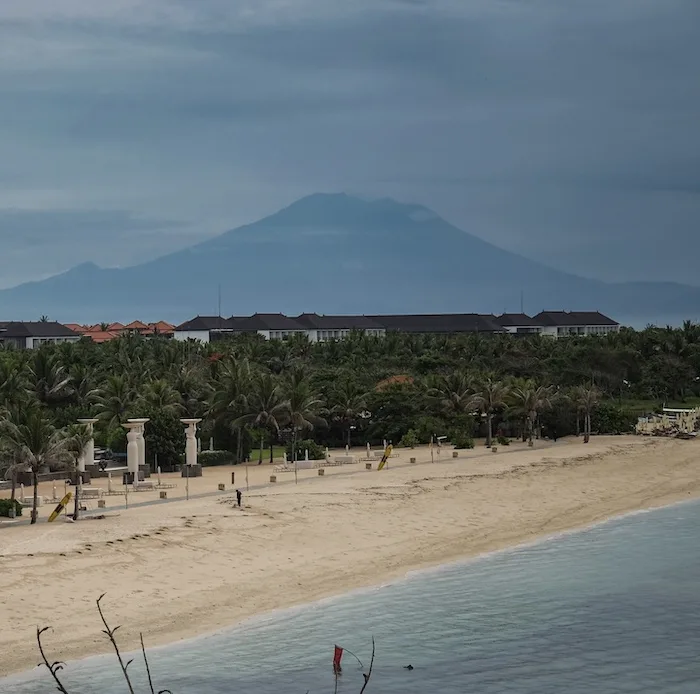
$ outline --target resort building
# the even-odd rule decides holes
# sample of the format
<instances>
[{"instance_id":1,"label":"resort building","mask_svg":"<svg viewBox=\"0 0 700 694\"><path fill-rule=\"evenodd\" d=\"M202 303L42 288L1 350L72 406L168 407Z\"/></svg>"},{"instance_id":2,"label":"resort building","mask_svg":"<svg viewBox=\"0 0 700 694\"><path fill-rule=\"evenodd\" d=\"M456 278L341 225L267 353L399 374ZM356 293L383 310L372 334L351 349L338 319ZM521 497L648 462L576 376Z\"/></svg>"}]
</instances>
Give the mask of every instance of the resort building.
<instances>
[{"instance_id":1,"label":"resort building","mask_svg":"<svg viewBox=\"0 0 700 694\"><path fill-rule=\"evenodd\" d=\"M337 316L319 315L315 313L304 313L294 320L305 327L309 341L314 342L319 342L334 339L341 339L347 337L352 331L359 331L372 336L384 336L387 330L383 325L369 317L363 316Z\"/></svg>"},{"instance_id":2,"label":"resort building","mask_svg":"<svg viewBox=\"0 0 700 694\"><path fill-rule=\"evenodd\" d=\"M496 322L495 316L491 314L419 314L415 315L378 315L369 317L384 327L387 332L393 331L397 332L418 334L423 333L438 334L479 333L502 333L506 331Z\"/></svg>"},{"instance_id":3,"label":"resort building","mask_svg":"<svg viewBox=\"0 0 700 694\"><path fill-rule=\"evenodd\" d=\"M174 329L174 339L183 341L191 339L197 340L203 342L208 342L216 340L233 333L233 323L237 320L234 318L225 318L218 316L198 316L178 326Z\"/></svg>"},{"instance_id":4,"label":"resort building","mask_svg":"<svg viewBox=\"0 0 700 694\"><path fill-rule=\"evenodd\" d=\"M605 335L611 333L619 332L620 324L599 312L553 311L543 311L533 317L533 321L542 327L541 334L557 338L571 336Z\"/></svg>"},{"instance_id":5,"label":"resort building","mask_svg":"<svg viewBox=\"0 0 700 694\"><path fill-rule=\"evenodd\" d=\"M496 323L503 328L504 331L510 334L525 335L540 334L543 330L542 325L530 317L523 313L504 313L495 318Z\"/></svg>"},{"instance_id":6,"label":"resort building","mask_svg":"<svg viewBox=\"0 0 700 694\"><path fill-rule=\"evenodd\" d=\"M22 349L32 349L47 343L77 342L82 335L59 323L51 321L25 322L11 321L9 322L0 322L0 345Z\"/></svg>"},{"instance_id":7,"label":"resort building","mask_svg":"<svg viewBox=\"0 0 700 694\"><path fill-rule=\"evenodd\" d=\"M530 335L538 334L551 336L555 338L571 335L599 335L619 331L619 324L597 312L544 312L533 318L523 314L503 314L497 317L492 314L442 314L347 316L330 316L313 313L305 313L295 317L288 317L281 313L267 314L256 313L249 317L233 316L229 318L206 316L198 316L174 328L174 337L178 340L195 339L204 342L214 341L229 335L247 333L260 335L267 339L282 339L297 335L304 335L311 343L344 338L355 331L374 336L383 336L390 332L422 334L453 334L472 333Z\"/></svg>"},{"instance_id":8,"label":"resort building","mask_svg":"<svg viewBox=\"0 0 700 694\"><path fill-rule=\"evenodd\" d=\"M269 314L257 313L249 317L234 317L230 318L232 333L256 333L267 339L285 339L295 335L308 336L309 331L307 327L295 319L286 316L280 313Z\"/></svg>"}]
</instances>

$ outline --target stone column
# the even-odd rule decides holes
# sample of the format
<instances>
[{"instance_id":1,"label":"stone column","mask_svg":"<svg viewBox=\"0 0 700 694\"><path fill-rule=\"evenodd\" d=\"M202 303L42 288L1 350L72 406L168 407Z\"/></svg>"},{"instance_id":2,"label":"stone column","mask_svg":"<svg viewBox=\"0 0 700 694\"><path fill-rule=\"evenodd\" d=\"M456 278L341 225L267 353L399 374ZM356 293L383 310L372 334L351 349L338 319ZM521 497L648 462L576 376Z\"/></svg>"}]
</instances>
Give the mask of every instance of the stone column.
<instances>
[{"instance_id":1,"label":"stone column","mask_svg":"<svg viewBox=\"0 0 700 694\"><path fill-rule=\"evenodd\" d=\"M138 445L140 423L136 422L129 422L121 426L127 429L127 466L128 470L133 476L132 478L134 483L138 483L139 457L139 443Z\"/></svg>"},{"instance_id":2,"label":"stone column","mask_svg":"<svg viewBox=\"0 0 700 694\"><path fill-rule=\"evenodd\" d=\"M146 462L145 449L145 439L144 435L145 429L145 424L149 422L150 420L146 418L132 418L127 421L139 425L137 430L138 434L137 444L138 444L138 461L139 466L145 466Z\"/></svg>"},{"instance_id":3,"label":"stone column","mask_svg":"<svg viewBox=\"0 0 700 694\"><path fill-rule=\"evenodd\" d=\"M180 420L186 427L186 446L185 450L186 456L186 465L192 466L197 464L197 454L198 448L196 436L196 430L197 424L201 422L201 419L182 419Z\"/></svg>"},{"instance_id":4,"label":"stone column","mask_svg":"<svg viewBox=\"0 0 700 694\"><path fill-rule=\"evenodd\" d=\"M78 468L79 472L85 472L85 465L94 465L94 445L93 432L94 424L100 421L96 418L82 418L77 421L88 428L90 438L86 445L82 455L78 462Z\"/></svg>"}]
</instances>

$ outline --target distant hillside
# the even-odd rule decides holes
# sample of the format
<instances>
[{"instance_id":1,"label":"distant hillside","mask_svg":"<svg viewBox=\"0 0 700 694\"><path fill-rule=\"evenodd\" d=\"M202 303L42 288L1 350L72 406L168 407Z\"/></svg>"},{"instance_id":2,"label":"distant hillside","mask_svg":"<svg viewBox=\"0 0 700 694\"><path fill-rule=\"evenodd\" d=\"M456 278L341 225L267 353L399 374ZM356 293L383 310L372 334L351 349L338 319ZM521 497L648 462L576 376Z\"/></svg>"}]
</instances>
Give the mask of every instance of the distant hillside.
<instances>
[{"instance_id":1,"label":"distant hillside","mask_svg":"<svg viewBox=\"0 0 700 694\"><path fill-rule=\"evenodd\" d=\"M563 273L490 244L455 227L427 208L386 199L368 202L341 194L315 194L255 223L235 229L200 244L144 264L123 269L102 269L89 262L52 278L0 291L0 319L31 319L43 314L62 321L131 320L135 315L144 320L163 319L179 323L196 314L216 314L218 288L221 284L222 312L228 315L280 311L291 315L305 311L331 313L499 312L519 309L521 290L525 296L525 309L535 313L542 309L601 310L624 322L671 322L681 317L700 319L700 288L668 283L607 284Z\"/></svg>"}]
</instances>

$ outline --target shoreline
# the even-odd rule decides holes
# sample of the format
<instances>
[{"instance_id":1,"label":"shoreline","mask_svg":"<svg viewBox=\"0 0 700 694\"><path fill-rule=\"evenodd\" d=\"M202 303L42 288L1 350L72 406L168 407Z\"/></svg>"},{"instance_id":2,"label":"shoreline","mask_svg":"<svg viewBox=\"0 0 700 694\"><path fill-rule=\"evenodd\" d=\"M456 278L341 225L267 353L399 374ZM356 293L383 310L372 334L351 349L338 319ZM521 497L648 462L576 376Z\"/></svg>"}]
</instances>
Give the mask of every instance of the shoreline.
<instances>
[{"instance_id":1,"label":"shoreline","mask_svg":"<svg viewBox=\"0 0 700 694\"><path fill-rule=\"evenodd\" d=\"M434 513L438 505L458 519L464 490L474 492L483 505L481 490L469 490L470 486L486 486L491 493L514 494L522 502L522 492L538 493L559 487L556 514L544 514L532 519L530 507L502 505L510 520L521 520L515 527L504 527L497 519L481 518L480 533L447 532L447 526L441 526L436 536L438 547L421 547L422 552L405 552L405 536L391 538L403 546L396 548L391 541L363 553L362 543L372 541L366 524L354 539L361 546L352 548L354 557L334 569L335 580L323 581L331 574L323 551L332 547L324 543L309 554L318 561L318 566L295 567L299 577L306 576L307 583L288 592L273 589L280 574L280 554L291 553L290 546L302 552L298 536L295 543L276 543L269 538L268 553L258 573L274 573L269 586L244 605L224 599L193 601L187 590L180 605L177 594L166 602L177 609L150 629L150 619L131 620L140 613L125 609L122 601L110 600L110 589L104 603L110 622L124 624L121 642L125 651L135 648L134 637L142 629L149 649L157 649L183 641L208 637L238 628L244 628L246 623L260 619L273 619L279 614L361 592L375 590L429 571L439 571L450 566L482 560L490 555L552 540L634 514L700 498L700 472L696 473L691 464L698 449L693 443L662 440L641 440L630 437L606 437L594 445L577 443L557 444L537 450L521 450L518 463L510 466L506 454L493 454L489 459L499 464L479 471L484 455L440 462L439 467L429 462L409 466L394 466L392 474L380 477L376 474L337 476L323 481L324 492L315 484L262 489L258 495L251 493L251 507L264 504L262 524L252 525L256 535L269 535L268 519L281 507L293 515L305 509L319 522L342 529L344 520L357 521L357 514L344 519L333 497L361 492L370 494L370 502L366 507L389 505L380 511L395 511L399 520L426 528L417 521L414 506L427 500L439 502L425 506L432 509L429 520L439 520L443 512ZM86 619L80 619L80 636L72 641L57 640L55 634L46 642L51 653L63 660L81 660L107 651L101 639L95 613L90 620L90 610L95 611L93 607L84 609ZM32 673L25 666L37 663L34 649L14 635L4 635L2 652L15 654L8 664L0 662L0 676L26 677ZM600 485L599 473L607 471L607 466L619 465L622 460L624 469L618 480L624 487L632 482L627 473L632 472L637 488L616 489L616 483L602 486L602 494L581 505L581 497L590 494L579 482L593 471L593 485ZM187 554L201 550L196 544L182 552L183 541L197 536L181 528L186 537L175 537L167 551L180 550L180 562L196 558ZM196 504L199 511L211 511L221 500L217 498L182 503ZM640 463L657 471L660 478L645 486L640 480L649 481L639 468ZM235 571L223 585L216 581L206 589L236 589L237 583ZM431 489L406 496L406 490L422 483ZM30 559L46 558L64 548L59 543L52 551ZM0 609L0 615L10 619L13 610L7 606ZM198 515L180 516L186 528ZM291 524L283 525L283 529L292 532L299 518L292 518ZM89 534L101 521L83 524ZM133 517L149 515L145 510L134 509ZM181 503L168 504L182 514ZM321 580L312 580L315 569L321 574ZM95 571L94 577L106 579L104 572ZM365 559L359 568L355 565L354 558ZM0 560L3 569L8 558L5 554ZM187 628L177 627L175 622L190 624ZM132 583L140 577L138 571L131 577ZM95 590L91 600L105 590ZM388 518L380 513L379 524ZM209 532L212 528L206 522L203 527ZM133 531L127 524L125 536ZM678 459L672 464L671 453ZM76 527L65 523L67 530ZM152 561L159 562L155 552ZM253 514L257 522L261 514ZM135 550L135 557L144 558ZM437 473L425 478L427 472ZM65 591L65 582L59 579Z\"/></svg>"},{"instance_id":2,"label":"shoreline","mask_svg":"<svg viewBox=\"0 0 700 694\"><path fill-rule=\"evenodd\" d=\"M427 575L453 569L486 560L492 557L556 541L603 526L637 516L700 502L700 495L689 499L684 499L651 507L632 510L608 517L584 526L567 529L529 541L492 550L473 556L466 556L443 563L407 569L404 574L377 584L362 586L338 593L334 593L302 603L276 608L241 618L239 621L212 631L200 632L172 641L146 646L148 654L180 645L184 646L203 640L220 636L232 631L253 628L259 624L273 621L281 617L340 600L386 589L398 583L419 579ZM44 667L38 666L29 670L18 671L0 678L0 684L8 684L29 680ZM79 659L67 661L65 670L68 674L70 666L79 663L94 663L102 660L111 661L114 656L112 652L90 654ZM140 656L141 650L120 651L125 659Z\"/></svg>"}]
</instances>

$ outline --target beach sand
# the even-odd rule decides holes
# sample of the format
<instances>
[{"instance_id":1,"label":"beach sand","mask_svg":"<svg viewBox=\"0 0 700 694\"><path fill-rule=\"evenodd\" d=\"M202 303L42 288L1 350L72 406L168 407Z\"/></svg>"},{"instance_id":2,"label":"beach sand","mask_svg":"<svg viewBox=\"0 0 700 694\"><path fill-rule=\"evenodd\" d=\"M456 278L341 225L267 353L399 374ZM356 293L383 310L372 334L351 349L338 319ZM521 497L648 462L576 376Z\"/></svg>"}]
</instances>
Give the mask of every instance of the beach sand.
<instances>
[{"instance_id":1,"label":"beach sand","mask_svg":"<svg viewBox=\"0 0 700 694\"><path fill-rule=\"evenodd\" d=\"M401 450L384 471L365 471L364 463L327 469L323 478L314 470L300 471L297 486L292 473L280 473L276 485L269 484L270 465L249 467L251 485L266 485L243 494L243 509L236 509L230 471L236 472L236 486L245 488L244 468L205 468L203 478L189 480L191 496L215 491L219 482L227 484L227 493L134 507L133 503L158 499L157 491L129 494L130 509L124 510L124 497L110 497L104 520L44 522L53 504L46 506L38 525L0 526L0 638L0 675L28 669L37 665L36 626L54 626L44 639L51 658L68 660L109 651L94 601L105 592L103 606L112 625L122 624L118 637L125 650L137 648L139 631L150 646L217 630L253 615L384 582L412 570L507 547L569 529L585 526L618 514L700 496L700 442L630 437L594 437L587 446L575 439L537 443L533 449L519 442L493 453L482 446L453 458L445 449L433 465L428 448ZM178 486L167 491L170 498L185 494L185 480L163 475ZM52 496L51 483L41 486L42 495ZM409 456L416 456L418 464L409 464Z\"/></svg>"}]
</instances>

